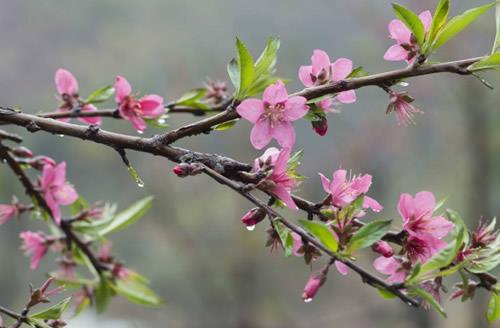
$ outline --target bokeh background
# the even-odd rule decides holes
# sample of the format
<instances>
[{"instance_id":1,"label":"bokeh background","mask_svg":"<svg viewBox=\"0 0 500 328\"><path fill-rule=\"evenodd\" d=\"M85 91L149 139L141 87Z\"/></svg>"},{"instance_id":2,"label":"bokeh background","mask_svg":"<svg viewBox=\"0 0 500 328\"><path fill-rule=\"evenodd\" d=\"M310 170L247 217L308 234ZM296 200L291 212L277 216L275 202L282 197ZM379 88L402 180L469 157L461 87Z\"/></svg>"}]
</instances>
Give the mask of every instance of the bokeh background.
<instances>
[{"instance_id":1,"label":"bokeh background","mask_svg":"<svg viewBox=\"0 0 500 328\"><path fill-rule=\"evenodd\" d=\"M340 277L333 269L327 283L312 303L304 305L300 296L310 271L299 258L287 259L264 248L266 224L262 224L252 233L245 231L239 219L251 206L239 196L203 176L180 180L170 173L173 165L164 159L130 152L130 158L145 182L145 188L138 188L114 151L96 144L39 133L32 135L21 129L11 129L26 136L26 144L37 153L68 161L68 177L86 199L116 202L122 207L151 193L156 196L153 208L137 225L112 237L117 255L152 280L153 287L169 302L161 308L145 309L116 298L107 314L97 316L92 310L69 322L69 327L167 327L172 328L197 327L485 327L484 315L486 308L484 298L478 297L473 303L446 303L450 319L444 320L434 313L411 309L397 301L381 299L375 290L362 285L357 276ZM292 79L289 89L298 91L297 68L308 62L313 49L322 48L333 58L348 57L371 73L403 67L401 63L385 62L382 57L390 42L386 25L393 16L389 1L312 0L194 1L173 0L55 1L0 0L0 105L20 105L26 112L53 111L57 105L52 77L57 68L64 67L76 74L83 95L112 82L117 73L126 76L137 91L162 94L171 101L188 89L201 86L207 78L226 79L225 66L233 56L234 36L241 37L255 56L263 49L268 36L280 36L282 43L278 65L279 75ZM431 190L440 198L448 196L447 206L459 210L473 227L481 216L487 219L500 212L500 155L500 93L487 89L472 77L443 75L412 79L408 88L425 114L416 118L418 125L406 128L397 126L395 118L384 114L388 99L382 90L372 87L359 90L357 103L343 106L341 113L329 115L330 130L324 139L315 135L307 122L299 122L297 147L306 149L301 172L310 178L301 186L300 194L316 201L323 197L317 172L329 173L340 166L375 176L371 194L385 205L385 210L374 217L399 219L394 208L400 193ZM55 263L47 258L37 272L28 271L28 258L20 256L18 233L23 229L40 227L34 222L23 220L0 227L0 304L19 310L27 297L29 281L38 285ZM235 129L181 141L178 145L201 151L221 153L243 161L250 161L259 154L249 144L249 123L241 121ZM434 60L451 60L486 54L490 50L494 34L494 15L489 13L435 55ZM12 193L24 198L23 192L9 170L5 168L0 171L0 202L9 202ZM103 124L105 129L135 134L128 122L107 121ZM437 0L402 1L415 10L434 9ZM453 1L453 14L478 5L477 1ZM170 119L171 129L194 120L191 116L177 116ZM373 258L369 253L360 260L369 267ZM498 76L488 75L491 83L500 88ZM287 211L289 218L300 219L299 215ZM159 133L148 129L147 134Z\"/></svg>"}]
</instances>

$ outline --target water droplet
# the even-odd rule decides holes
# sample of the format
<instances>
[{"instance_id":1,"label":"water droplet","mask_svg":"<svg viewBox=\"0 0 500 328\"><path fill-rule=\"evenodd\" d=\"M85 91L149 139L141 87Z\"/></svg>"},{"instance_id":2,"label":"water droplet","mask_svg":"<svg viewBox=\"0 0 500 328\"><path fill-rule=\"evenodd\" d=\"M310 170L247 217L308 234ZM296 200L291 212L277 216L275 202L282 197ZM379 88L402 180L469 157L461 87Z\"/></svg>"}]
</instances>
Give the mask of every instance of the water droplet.
<instances>
[{"instance_id":1,"label":"water droplet","mask_svg":"<svg viewBox=\"0 0 500 328\"><path fill-rule=\"evenodd\" d=\"M402 81L402 82L399 83L401 86L406 87L410 84L407 82Z\"/></svg>"},{"instance_id":2,"label":"water droplet","mask_svg":"<svg viewBox=\"0 0 500 328\"><path fill-rule=\"evenodd\" d=\"M158 122L160 124L165 124L166 120L162 118L163 119L159 119Z\"/></svg>"},{"instance_id":3,"label":"water droplet","mask_svg":"<svg viewBox=\"0 0 500 328\"><path fill-rule=\"evenodd\" d=\"M144 132L145 131L137 130L138 135L139 134L143 134Z\"/></svg>"},{"instance_id":4,"label":"water droplet","mask_svg":"<svg viewBox=\"0 0 500 328\"><path fill-rule=\"evenodd\" d=\"M62 138L63 136L64 138L64 134L59 134L58 136Z\"/></svg>"},{"instance_id":5,"label":"water droplet","mask_svg":"<svg viewBox=\"0 0 500 328\"><path fill-rule=\"evenodd\" d=\"M305 303L309 303L314 299L310 298L307 298L305 299L304 300Z\"/></svg>"},{"instance_id":6,"label":"water droplet","mask_svg":"<svg viewBox=\"0 0 500 328\"><path fill-rule=\"evenodd\" d=\"M255 225L248 225L250 226L246 226L246 229L249 231L253 231L255 229Z\"/></svg>"},{"instance_id":7,"label":"water droplet","mask_svg":"<svg viewBox=\"0 0 500 328\"><path fill-rule=\"evenodd\" d=\"M408 302L407 305L412 306L414 305L410 302Z\"/></svg>"}]
</instances>

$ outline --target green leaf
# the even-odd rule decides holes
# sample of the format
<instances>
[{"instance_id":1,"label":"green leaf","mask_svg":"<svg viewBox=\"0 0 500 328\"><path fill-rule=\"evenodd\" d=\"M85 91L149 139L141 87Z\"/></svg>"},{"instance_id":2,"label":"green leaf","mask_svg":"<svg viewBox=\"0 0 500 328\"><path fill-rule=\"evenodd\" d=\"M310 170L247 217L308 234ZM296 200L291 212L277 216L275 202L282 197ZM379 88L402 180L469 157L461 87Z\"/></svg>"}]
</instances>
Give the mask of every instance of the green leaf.
<instances>
[{"instance_id":1,"label":"green leaf","mask_svg":"<svg viewBox=\"0 0 500 328\"><path fill-rule=\"evenodd\" d=\"M377 288L378 291L380 296L385 299L391 299L397 297L393 293L386 289L382 288Z\"/></svg>"},{"instance_id":2,"label":"green leaf","mask_svg":"<svg viewBox=\"0 0 500 328\"><path fill-rule=\"evenodd\" d=\"M489 323L493 323L498 319L500 318L500 293L495 292L497 291L492 291L491 294L490 299L488 304L487 317Z\"/></svg>"},{"instance_id":3,"label":"green leaf","mask_svg":"<svg viewBox=\"0 0 500 328\"><path fill-rule=\"evenodd\" d=\"M243 42L238 38L236 39L237 57L237 62L239 67L240 77L240 82L237 95L237 99L242 99L245 97L247 89L249 88L254 80L255 72L254 63L252 57L250 53Z\"/></svg>"},{"instance_id":4,"label":"green leaf","mask_svg":"<svg viewBox=\"0 0 500 328\"><path fill-rule=\"evenodd\" d=\"M238 62L236 59L232 59L228 64L227 67L227 71L230 79L233 85L236 90L236 93L238 93L240 85L240 71Z\"/></svg>"},{"instance_id":5,"label":"green leaf","mask_svg":"<svg viewBox=\"0 0 500 328\"><path fill-rule=\"evenodd\" d=\"M289 158L287 164L287 171L292 171L298 168L298 166L300 166L302 158L303 158L304 150L302 149L292 154Z\"/></svg>"},{"instance_id":6,"label":"green leaf","mask_svg":"<svg viewBox=\"0 0 500 328\"><path fill-rule=\"evenodd\" d=\"M467 244L469 240L468 229L459 213L451 209L446 209L446 215L448 219L454 223L455 227L455 231L459 231L462 227L463 228L465 232L463 240L464 243Z\"/></svg>"},{"instance_id":7,"label":"green leaf","mask_svg":"<svg viewBox=\"0 0 500 328\"><path fill-rule=\"evenodd\" d=\"M423 289L418 287L413 286L409 286L408 291L409 295L413 296L417 296L428 303L431 306L439 313L444 317L446 318L447 316L445 310L433 296Z\"/></svg>"},{"instance_id":8,"label":"green leaf","mask_svg":"<svg viewBox=\"0 0 500 328\"><path fill-rule=\"evenodd\" d=\"M31 320L32 319L49 320L58 320L67 309L70 303L72 297L68 297L60 302L42 311L35 314L30 315Z\"/></svg>"},{"instance_id":9,"label":"green leaf","mask_svg":"<svg viewBox=\"0 0 500 328\"><path fill-rule=\"evenodd\" d=\"M159 117L151 119L147 119L143 118L147 125L154 128L158 128L163 129L168 127L169 125L166 123L169 116L165 114L164 114Z\"/></svg>"},{"instance_id":10,"label":"green leaf","mask_svg":"<svg viewBox=\"0 0 500 328\"><path fill-rule=\"evenodd\" d=\"M278 234L285 252L285 256L287 257L291 255L293 250L293 237L292 237L290 232L282 223L278 221L274 221L274 228Z\"/></svg>"},{"instance_id":11,"label":"green leaf","mask_svg":"<svg viewBox=\"0 0 500 328\"><path fill-rule=\"evenodd\" d=\"M255 64L255 77L259 77L265 74L274 74L275 67L277 60L277 53L279 49L280 45L280 41L278 38L274 38L270 37L265 48L257 60Z\"/></svg>"},{"instance_id":12,"label":"green leaf","mask_svg":"<svg viewBox=\"0 0 500 328\"><path fill-rule=\"evenodd\" d=\"M202 99L205 95L206 93L206 89L204 88L198 88L190 90L189 91L185 93L178 99L175 102L176 105L185 105L188 103L194 102L194 101Z\"/></svg>"},{"instance_id":13,"label":"green leaf","mask_svg":"<svg viewBox=\"0 0 500 328\"><path fill-rule=\"evenodd\" d=\"M84 101L84 103L89 104L95 104L104 102L108 100L114 95L115 91L114 87L112 85L108 85L91 93Z\"/></svg>"},{"instance_id":14,"label":"green leaf","mask_svg":"<svg viewBox=\"0 0 500 328\"><path fill-rule=\"evenodd\" d=\"M419 46L422 46L424 39L425 34L424 27L420 19L417 14L403 6L395 3L393 3L393 8L396 15L410 30L413 34L418 42Z\"/></svg>"},{"instance_id":15,"label":"green leaf","mask_svg":"<svg viewBox=\"0 0 500 328\"><path fill-rule=\"evenodd\" d=\"M155 197L149 196L136 202L129 207L125 210L119 213L104 227L99 231L100 235L103 236L121 230L134 223L139 219L151 208L153 199Z\"/></svg>"},{"instance_id":16,"label":"green leaf","mask_svg":"<svg viewBox=\"0 0 500 328\"><path fill-rule=\"evenodd\" d=\"M440 0L440 1L434 13L431 25L427 34L427 37L425 41L424 50L425 55L429 47L433 42L439 30L443 27L446 22L448 16L450 5L450 0Z\"/></svg>"},{"instance_id":17,"label":"green leaf","mask_svg":"<svg viewBox=\"0 0 500 328\"><path fill-rule=\"evenodd\" d=\"M229 129L235 126L239 119L234 119L214 126L212 129L216 131L224 131Z\"/></svg>"},{"instance_id":18,"label":"green leaf","mask_svg":"<svg viewBox=\"0 0 500 328\"><path fill-rule=\"evenodd\" d=\"M500 263L500 249L496 248L488 248L482 249L476 252L472 255L473 259L470 264L467 268L470 272L477 273L481 273L488 272L496 268Z\"/></svg>"},{"instance_id":19,"label":"green leaf","mask_svg":"<svg viewBox=\"0 0 500 328\"><path fill-rule=\"evenodd\" d=\"M439 31L431 47L434 51L443 45L459 33L483 14L494 6L495 6L495 2L490 4L468 10L462 14L454 17Z\"/></svg>"},{"instance_id":20,"label":"green leaf","mask_svg":"<svg viewBox=\"0 0 500 328\"><path fill-rule=\"evenodd\" d=\"M347 77L347 79L351 78L362 77L369 75L369 73L365 70L364 70L363 66L359 66L352 70L352 71Z\"/></svg>"},{"instance_id":21,"label":"green leaf","mask_svg":"<svg viewBox=\"0 0 500 328\"><path fill-rule=\"evenodd\" d=\"M105 311L113 295L113 291L110 287L111 283L107 278L103 277L100 282L94 293L96 310L99 314Z\"/></svg>"},{"instance_id":22,"label":"green leaf","mask_svg":"<svg viewBox=\"0 0 500 328\"><path fill-rule=\"evenodd\" d=\"M328 249L333 252L337 252L338 248L338 242L333 235L331 231L325 224L317 222L306 220L300 220L300 222L304 228L321 242Z\"/></svg>"},{"instance_id":23,"label":"green leaf","mask_svg":"<svg viewBox=\"0 0 500 328\"><path fill-rule=\"evenodd\" d=\"M500 52L500 2L497 2L496 7L496 35L492 51L492 54L496 52Z\"/></svg>"},{"instance_id":24,"label":"green leaf","mask_svg":"<svg viewBox=\"0 0 500 328\"><path fill-rule=\"evenodd\" d=\"M488 57L477 62L471 65L467 68L470 71L475 72L473 71L490 70L488 69L500 70L500 52L497 52Z\"/></svg>"},{"instance_id":25,"label":"green leaf","mask_svg":"<svg viewBox=\"0 0 500 328\"><path fill-rule=\"evenodd\" d=\"M371 246L374 243L382 238L386 234L390 227L392 220L377 220L379 221L374 221L367 224L358 230L352 237L349 242L348 248L350 252L359 249Z\"/></svg>"},{"instance_id":26,"label":"green leaf","mask_svg":"<svg viewBox=\"0 0 500 328\"><path fill-rule=\"evenodd\" d=\"M134 274L126 279L118 279L112 287L116 293L124 297L130 301L137 304L147 306L158 306L165 303L158 295L147 286L147 279L146 281L138 275Z\"/></svg>"}]
</instances>

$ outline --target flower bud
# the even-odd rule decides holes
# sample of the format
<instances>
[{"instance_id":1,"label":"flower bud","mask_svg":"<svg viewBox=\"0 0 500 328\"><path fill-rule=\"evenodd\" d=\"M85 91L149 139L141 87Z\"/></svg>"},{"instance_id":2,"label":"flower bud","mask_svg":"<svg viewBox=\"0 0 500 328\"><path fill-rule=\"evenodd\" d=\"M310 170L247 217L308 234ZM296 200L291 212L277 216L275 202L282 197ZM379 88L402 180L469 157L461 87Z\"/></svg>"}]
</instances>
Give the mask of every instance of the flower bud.
<instances>
[{"instance_id":1,"label":"flower bud","mask_svg":"<svg viewBox=\"0 0 500 328\"><path fill-rule=\"evenodd\" d=\"M18 214L19 214L19 210L17 206L16 205L6 204L1 204L0 207L0 225L3 224Z\"/></svg>"},{"instance_id":2,"label":"flower bud","mask_svg":"<svg viewBox=\"0 0 500 328\"><path fill-rule=\"evenodd\" d=\"M38 156L33 158L29 161L29 165L30 165L35 169L42 171L44 167L44 166L48 165L52 166L56 166L56 162L51 158L46 156Z\"/></svg>"},{"instance_id":3,"label":"flower bud","mask_svg":"<svg viewBox=\"0 0 500 328\"><path fill-rule=\"evenodd\" d=\"M179 177L185 177L189 175L189 164L185 163L180 163L174 167L173 172Z\"/></svg>"},{"instance_id":4,"label":"flower bud","mask_svg":"<svg viewBox=\"0 0 500 328\"><path fill-rule=\"evenodd\" d=\"M32 151L25 147L21 147L14 148L13 153L14 155L23 158L29 158L33 157L33 155Z\"/></svg>"},{"instance_id":5,"label":"flower bud","mask_svg":"<svg viewBox=\"0 0 500 328\"><path fill-rule=\"evenodd\" d=\"M256 224L260 222L265 218L266 214L266 213L263 209L259 208L253 208L244 215L241 220L248 230L253 230Z\"/></svg>"},{"instance_id":6,"label":"flower bud","mask_svg":"<svg viewBox=\"0 0 500 328\"><path fill-rule=\"evenodd\" d=\"M377 253L380 254L385 257L388 258L392 257L394 255L394 251L390 245L390 244L384 241L380 240L373 244L372 246L372 250Z\"/></svg>"},{"instance_id":7,"label":"flower bud","mask_svg":"<svg viewBox=\"0 0 500 328\"><path fill-rule=\"evenodd\" d=\"M319 271L321 272L316 272L311 275L309 279L304 288L304 290L302 296L304 302L310 302L315 296L319 290L326 280L326 271L324 270Z\"/></svg>"},{"instance_id":8,"label":"flower bud","mask_svg":"<svg viewBox=\"0 0 500 328\"><path fill-rule=\"evenodd\" d=\"M320 136L324 136L327 133L328 129L328 122L326 118L327 117L322 117L320 120L311 122L313 130Z\"/></svg>"}]
</instances>

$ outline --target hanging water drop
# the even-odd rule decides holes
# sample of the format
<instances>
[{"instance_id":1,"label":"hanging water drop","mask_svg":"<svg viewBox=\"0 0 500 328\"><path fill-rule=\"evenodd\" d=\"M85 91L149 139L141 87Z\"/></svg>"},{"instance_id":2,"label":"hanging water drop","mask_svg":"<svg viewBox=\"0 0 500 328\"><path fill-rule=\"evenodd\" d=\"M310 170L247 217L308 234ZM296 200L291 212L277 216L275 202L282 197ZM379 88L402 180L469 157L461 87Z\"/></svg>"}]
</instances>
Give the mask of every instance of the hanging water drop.
<instances>
[{"instance_id":1,"label":"hanging water drop","mask_svg":"<svg viewBox=\"0 0 500 328\"><path fill-rule=\"evenodd\" d=\"M255 229L255 225L248 225L250 226L246 226L246 229L249 231L253 231Z\"/></svg>"},{"instance_id":2,"label":"hanging water drop","mask_svg":"<svg viewBox=\"0 0 500 328\"><path fill-rule=\"evenodd\" d=\"M404 87L406 87L410 84L407 82L403 81L402 80L399 84Z\"/></svg>"},{"instance_id":3,"label":"hanging water drop","mask_svg":"<svg viewBox=\"0 0 500 328\"><path fill-rule=\"evenodd\" d=\"M163 118L162 118L158 120L158 123L161 124L165 124L166 122L167 121Z\"/></svg>"},{"instance_id":4,"label":"hanging water drop","mask_svg":"<svg viewBox=\"0 0 500 328\"><path fill-rule=\"evenodd\" d=\"M139 134L143 134L144 132L145 131L137 130L138 135Z\"/></svg>"},{"instance_id":5,"label":"hanging water drop","mask_svg":"<svg viewBox=\"0 0 500 328\"><path fill-rule=\"evenodd\" d=\"M305 299L304 300L305 303L309 303L314 299L310 298L307 298Z\"/></svg>"},{"instance_id":6,"label":"hanging water drop","mask_svg":"<svg viewBox=\"0 0 500 328\"><path fill-rule=\"evenodd\" d=\"M137 187L143 188L145 185L143 181L138 174L134 167L130 166L128 166L128 170L130 174L133 178L137 184L139 186Z\"/></svg>"},{"instance_id":7,"label":"hanging water drop","mask_svg":"<svg viewBox=\"0 0 500 328\"><path fill-rule=\"evenodd\" d=\"M62 138L63 136L64 138L64 134L59 134L58 136Z\"/></svg>"}]
</instances>

